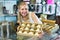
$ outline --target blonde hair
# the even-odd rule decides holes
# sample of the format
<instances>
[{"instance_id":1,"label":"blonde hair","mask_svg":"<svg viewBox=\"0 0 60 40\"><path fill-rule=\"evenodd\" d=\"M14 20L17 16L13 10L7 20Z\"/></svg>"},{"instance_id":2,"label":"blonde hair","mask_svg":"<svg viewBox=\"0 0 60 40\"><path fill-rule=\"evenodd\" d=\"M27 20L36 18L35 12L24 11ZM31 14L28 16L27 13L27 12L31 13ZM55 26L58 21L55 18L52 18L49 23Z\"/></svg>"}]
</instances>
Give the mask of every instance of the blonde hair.
<instances>
[{"instance_id":1,"label":"blonde hair","mask_svg":"<svg viewBox=\"0 0 60 40\"><path fill-rule=\"evenodd\" d=\"M29 6L25 3L27 2L20 2L18 5L18 9L20 9L20 6L26 5ZM18 11L18 22L19 20L21 24L22 21L21 20L21 15Z\"/></svg>"},{"instance_id":2,"label":"blonde hair","mask_svg":"<svg viewBox=\"0 0 60 40\"><path fill-rule=\"evenodd\" d=\"M18 4L18 8L20 8L20 6L27 5L26 2L21 2Z\"/></svg>"}]
</instances>

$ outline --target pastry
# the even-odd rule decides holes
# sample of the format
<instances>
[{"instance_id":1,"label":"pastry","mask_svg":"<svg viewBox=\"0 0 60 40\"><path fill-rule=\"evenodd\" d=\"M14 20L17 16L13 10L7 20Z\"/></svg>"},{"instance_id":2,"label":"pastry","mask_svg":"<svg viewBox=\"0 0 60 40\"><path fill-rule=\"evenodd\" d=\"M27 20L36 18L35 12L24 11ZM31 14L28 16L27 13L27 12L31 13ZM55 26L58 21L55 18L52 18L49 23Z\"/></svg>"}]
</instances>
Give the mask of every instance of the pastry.
<instances>
[{"instance_id":1,"label":"pastry","mask_svg":"<svg viewBox=\"0 0 60 40\"><path fill-rule=\"evenodd\" d=\"M25 29L21 28L20 27L20 31L23 31Z\"/></svg>"},{"instance_id":2,"label":"pastry","mask_svg":"<svg viewBox=\"0 0 60 40\"><path fill-rule=\"evenodd\" d=\"M41 29L37 29L36 32L39 32L40 30Z\"/></svg>"},{"instance_id":3,"label":"pastry","mask_svg":"<svg viewBox=\"0 0 60 40\"><path fill-rule=\"evenodd\" d=\"M25 31L29 31L29 28L27 27L26 26Z\"/></svg>"},{"instance_id":4,"label":"pastry","mask_svg":"<svg viewBox=\"0 0 60 40\"><path fill-rule=\"evenodd\" d=\"M35 26L38 28L40 28L40 25Z\"/></svg>"},{"instance_id":5,"label":"pastry","mask_svg":"<svg viewBox=\"0 0 60 40\"><path fill-rule=\"evenodd\" d=\"M21 27L25 27L25 26L24 22L21 26Z\"/></svg>"},{"instance_id":6,"label":"pastry","mask_svg":"<svg viewBox=\"0 0 60 40\"><path fill-rule=\"evenodd\" d=\"M30 27L30 24L25 25L28 27Z\"/></svg>"},{"instance_id":7,"label":"pastry","mask_svg":"<svg viewBox=\"0 0 60 40\"><path fill-rule=\"evenodd\" d=\"M29 30L33 32L34 30L35 29L31 29Z\"/></svg>"},{"instance_id":8,"label":"pastry","mask_svg":"<svg viewBox=\"0 0 60 40\"><path fill-rule=\"evenodd\" d=\"M36 31L35 36L38 36L38 33Z\"/></svg>"},{"instance_id":9,"label":"pastry","mask_svg":"<svg viewBox=\"0 0 60 40\"><path fill-rule=\"evenodd\" d=\"M34 28L35 26L35 24L32 24L31 27Z\"/></svg>"},{"instance_id":10,"label":"pastry","mask_svg":"<svg viewBox=\"0 0 60 40\"><path fill-rule=\"evenodd\" d=\"M24 31L23 34L27 34L27 31Z\"/></svg>"},{"instance_id":11,"label":"pastry","mask_svg":"<svg viewBox=\"0 0 60 40\"><path fill-rule=\"evenodd\" d=\"M29 35L33 35L33 32L29 32Z\"/></svg>"},{"instance_id":12,"label":"pastry","mask_svg":"<svg viewBox=\"0 0 60 40\"><path fill-rule=\"evenodd\" d=\"M19 31L19 33L22 33L22 31Z\"/></svg>"}]
</instances>

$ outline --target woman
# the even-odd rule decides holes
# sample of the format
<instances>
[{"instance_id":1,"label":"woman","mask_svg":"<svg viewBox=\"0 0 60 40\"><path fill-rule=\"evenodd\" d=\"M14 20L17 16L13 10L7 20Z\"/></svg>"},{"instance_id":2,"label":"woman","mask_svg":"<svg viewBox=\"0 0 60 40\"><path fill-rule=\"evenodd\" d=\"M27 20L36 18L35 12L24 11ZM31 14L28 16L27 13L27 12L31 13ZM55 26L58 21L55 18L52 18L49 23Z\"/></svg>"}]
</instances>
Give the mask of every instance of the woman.
<instances>
[{"instance_id":1,"label":"woman","mask_svg":"<svg viewBox=\"0 0 60 40\"><path fill-rule=\"evenodd\" d=\"M35 14L34 12L29 12L28 9L29 9L27 4L25 2L21 2L20 4L19 2L18 9L18 21L17 21L20 25L22 21L23 22L28 22L35 23L42 24L42 23ZM37 37L40 37L41 38L43 34L43 32ZM16 29L19 30L19 27Z\"/></svg>"}]
</instances>

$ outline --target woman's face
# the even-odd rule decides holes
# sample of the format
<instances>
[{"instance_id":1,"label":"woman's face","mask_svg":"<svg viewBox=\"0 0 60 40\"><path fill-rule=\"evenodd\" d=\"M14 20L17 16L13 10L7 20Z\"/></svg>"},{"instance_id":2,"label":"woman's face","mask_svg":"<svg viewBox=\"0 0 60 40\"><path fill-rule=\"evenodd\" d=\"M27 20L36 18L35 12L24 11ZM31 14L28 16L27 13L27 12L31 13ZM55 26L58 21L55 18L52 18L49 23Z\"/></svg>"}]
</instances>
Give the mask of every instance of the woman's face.
<instances>
[{"instance_id":1,"label":"woman's face","mask_svg":"<svg viewBox=\"0 0 60 40\"><path fill-rule=\"evenodd\" d=\"M28 6L26 5L21 5L19 9L19 12L23 17L27 16L28 12Z\"/></svg>"}]
</instances>

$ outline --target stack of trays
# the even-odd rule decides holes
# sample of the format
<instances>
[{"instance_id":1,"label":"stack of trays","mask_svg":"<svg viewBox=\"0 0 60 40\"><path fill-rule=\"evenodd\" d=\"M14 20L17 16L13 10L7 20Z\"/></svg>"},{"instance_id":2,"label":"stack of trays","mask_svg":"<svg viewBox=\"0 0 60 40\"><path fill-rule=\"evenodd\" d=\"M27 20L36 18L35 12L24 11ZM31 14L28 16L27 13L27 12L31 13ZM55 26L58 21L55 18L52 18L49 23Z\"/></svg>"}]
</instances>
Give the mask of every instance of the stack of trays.
<instances>
[{"instance_id":1,"label":"stack of trays","mask_svg":"<svg viewBox=\"0 0 60 40\"><path fill-rule=\"evenodd\" d=\"M42 29L40 24L32 23L22 23L20 27L19 25L19 32L18 30L17 35L29 36L38 36L40 33L41 35Z\"/></svg>"},{"instance_id":2,"label":"stack of trays","mask_svg":"<svg viewBox=\"0 0 60 40\"><path fill-rule=\"evenodd\" d=\"M46 23L53 26L55 25L56 21L52 20L42 20L43 23Z\"/></svg>"},{"instance_id":3,"label":"stack of trays","mask_svg":"<svg viewBox=\"0 0 60 40\"><path fill-rule=\"evenodd\" d=\"M56 32L59 28L59 27L56 23L55 26L48 25L44 25L44 26L43 30L49 34Z\"/></svg>"}]
</instances>

